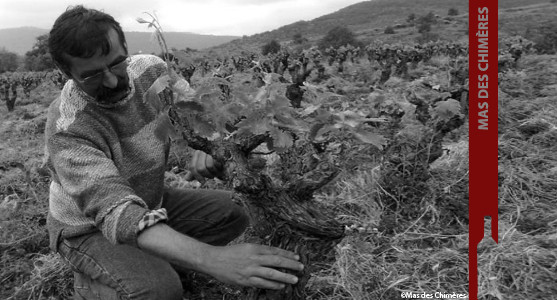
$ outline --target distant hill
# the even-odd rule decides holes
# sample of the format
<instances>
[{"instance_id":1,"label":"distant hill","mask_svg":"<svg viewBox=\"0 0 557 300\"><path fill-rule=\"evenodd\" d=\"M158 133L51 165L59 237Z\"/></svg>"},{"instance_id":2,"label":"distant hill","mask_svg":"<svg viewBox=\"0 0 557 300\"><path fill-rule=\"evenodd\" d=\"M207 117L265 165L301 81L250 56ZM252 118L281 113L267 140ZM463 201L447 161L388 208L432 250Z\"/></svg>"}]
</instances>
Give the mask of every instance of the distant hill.
<instances>
[{"instance_id":1,"label":"distant hill","mask_svg":"<svg viewBox=\"0 0 557 300\"><path fill-rule=\"evenodd\" d=\"M212 48L215 51L234 52L244 50L257 51L266 43L272 40L276 40L282 43L289 43L295 34L300 34L311 42L315 42L320 39L336 26L344 26L354 32L357 38L365 43L380 40L388 43L405 42L413 41L418 35L416 28L407 23L408 16L413 14L417 17L433 12L437 16L439 21L437 27L432 30L442 38L449 40L468 40L468 1L456 0L373 0L358 3L348 6L333 13L322 16L309 21L299 21L276 29L235 40ZM499 0L499 20L506 20L507 12L511 12L519 7L530 7L556 5L549 2L552 0ZM533 22L539 21L543 18L554 18L553 12L544 14L543 10L535 15L531 13L530 17L534 17ZM394 26L397 34L385 34L384 29L388 26ZM448 12L452 7L458 11L458 16L448 16ZM505 31L509 28L506 26L500 29Z\"/></svg>"},{"instance_id":2,"label":"distant hill","mask_svg":"<svg viewBox=\"0 0 557 300\"><path fill-rule=\"evenodd\" d=\"M363 42L382 41L389 43L414 41L418 34L416 28L407 22L408 16L413 14L417 17L433 12L440 20L433 30L440 38L450 40L468 40L468 1L456 0L372 0L353 4L337 11L308 21L300 21L258 34L243 37L202 35L178 32L167 32L165 36L170 47L181 49L187 48L228 53L236 53L243 50L260 51L262 45L272 40L276 40L284 44L292 41L294 35L300 34L310 42L315 43L336 26L345 26L355 33L356 37ZM499 35L526 34L530 28L547 20L554 20L556 3L550 3L555 0L499 0ZM32 27L22 27L9 29L0 29L0 49L3 47L10 51L22 54L31 49L36 37L49 31ZM159 53L158 45L151 41L151 32L126 32L130 53ZM384 29L388 26L395 27L396 34L385 34ZM457 16L448 16L448 11L451 7L459 11Z\"/></svg>"},{"instance_id":3,"label":"distant hill","mask_svg":"<svg viewBox=\"0 0 557 300\"><path fill-rule=\"evenodd\" d=\"M175 48L179 50L188 48L200 50L226 43L238 38L237 36L227 36L203 35L191 33L177 32L165 32L165 38L169 48ZM143 53L160 53L161 51L159 45L152 38L152 32L125 32L126 37L128 44L129 52L132 54L136 53L140 51Z\"/></svg>"},{"instance_id":4,"label":"distant hill","mask_svg":"<svg viewBox=\"0 0 557 300\"><path fill-rule=\"evenodd\" d=\"M17 28L0 29L0 49L4 48L5 50L16 53L22 56L26 52L32 49L32 47L35 42L37 37L43 34L48 33L48 30L34 27L21 27Z\"/></svg>"},{"instance_id":5,"label":"distant hill","mask_svg":"<svg viewBox=\"0 0 557 300\"><path fill-rule=\"evenodd\" d=\"M33 27L20 27L18 28L0 29L0 49L4 48L8 51L23 55L28 51L32 49L37 37L48 32L50 30ZM188 48L200 50L222 44L238 38L237 36L226 36L204 35L191 33L175 32L167 32L165 36L169 47L179 49L184 49ZM130 54L140 52L145 53L160 53L158 45L151 40L152 32L125 32Z\"/></svg>"}]
</instances>

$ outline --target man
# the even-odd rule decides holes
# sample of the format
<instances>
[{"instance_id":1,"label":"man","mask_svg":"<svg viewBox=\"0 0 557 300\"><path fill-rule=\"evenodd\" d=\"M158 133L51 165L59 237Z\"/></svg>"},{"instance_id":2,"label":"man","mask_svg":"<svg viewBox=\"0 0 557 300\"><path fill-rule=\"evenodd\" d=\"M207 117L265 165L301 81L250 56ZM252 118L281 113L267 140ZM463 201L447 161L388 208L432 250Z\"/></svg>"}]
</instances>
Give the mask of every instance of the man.
<instances>
[{"instance_id":1,"label":"man","mask_svg":"<svg viewBox=\"0 0 557 300\"><path fill-rule=\"evenodd\" d=\"M120 25L111 16L99 11L77 6L68 9L56 21L50 33L49 46L51 55L60 70L69 78L60 95L50 106L45 134L46 142L45 161L52 175L49 199L48 227L52 249L60 253L70 264L76 275L75 291L77 297L88 299L181 299L182 287L178 271L191 270L207 274L225 283L271 289L280 289L297 282L297 277L276 269L302 270L303 266L295 253L276 248L251 244L226 245L244 231L248 222L245 212L231 200L231 192L200 190L170 190L163 187L164 172L169 150L169 139L156 134L159 123L156 99L142 99L149 86L167 70L163 60L151 55L128 56L126 41ZM198 151L192 163L195 173L211 178L218 171L211 157Z\"/></svg>"}]
</instances>

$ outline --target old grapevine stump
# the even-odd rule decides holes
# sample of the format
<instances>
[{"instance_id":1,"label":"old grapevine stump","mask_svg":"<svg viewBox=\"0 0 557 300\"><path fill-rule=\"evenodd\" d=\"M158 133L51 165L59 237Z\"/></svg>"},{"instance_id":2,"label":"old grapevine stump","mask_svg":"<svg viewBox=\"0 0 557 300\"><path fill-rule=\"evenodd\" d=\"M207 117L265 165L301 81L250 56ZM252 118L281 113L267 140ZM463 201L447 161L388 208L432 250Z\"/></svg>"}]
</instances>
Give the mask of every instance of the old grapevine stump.
<instances>
[{"instance_id":1,"label":"old grapevine stump","mask_svg":"<svg viewBox=\"0 0 557 300\"><path fill-rule=\"evenodd\" d=\"M265 195L260 196L240 194L252 218L253 226L257 236L267 244L289 250L298 253L306 269L296 274L300 280L297 284L280 291L256 289L250 289L246 291L246 299L305 299L304 289L310 276L311 271L315 271L315 264L324 261L331 253L338 240L343 234L342 227L333 219L325 214L322 209L316 207L313 201L300 202L283 190L270 189Z\"/></svg>"},{"instance_id":2,"label":"old grapevine stump","mask_svg":"<svg viewBox=\"0 0 557 300\"><path fill-rule=\"evenodd\" d=\"M312 271L316 271L316 266L330 258L336 245L344 235L344 226L338 222L327 208L313 199L314 192L335 177L337 170L329 163L314 163L299 176L294 176L294 171L290 174L281 174L283 178L291 177L296 179L278 183L262 171L261 167L255 168L249 161L250 153L268 138L263 135L250 137L242 141L234 141L221 140L214 142L197 136L185 126L182 135L192 148L206 152L224 165L224 174L222 178L236 191L235 199L243 203L251 218L253 230L261 243L289 250L298 253L305 266L304 270L296 274L299 278L299 282L282 290L245 289L241 299L266 299L275 300L292 299L305 299L305 287ZM286 160L295 160L300 157L287 157ZM304 147L299 151L303 152L312 147Z\"/></svg>"}]
</instances>

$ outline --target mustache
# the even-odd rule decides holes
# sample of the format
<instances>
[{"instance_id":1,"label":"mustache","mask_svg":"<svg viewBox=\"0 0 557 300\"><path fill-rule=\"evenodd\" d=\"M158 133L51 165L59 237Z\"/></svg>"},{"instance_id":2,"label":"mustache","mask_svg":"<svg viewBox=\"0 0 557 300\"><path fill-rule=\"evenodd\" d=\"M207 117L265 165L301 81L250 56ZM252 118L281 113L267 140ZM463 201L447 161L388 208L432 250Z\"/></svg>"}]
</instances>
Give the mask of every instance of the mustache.
<instances>
[{"instance_id":1,"label":"mustache","mask_svg":"<svg viewBox=\"0 0 557 300\"><path fill-rule=\"evenodd\" d=\"M101 103L107 103L112 102L113 99L110 99L116 95L129 90L129 84L127 78L118 76L118 82L116 87L112 88L107 88L103 86L101 86L97 93L96 100Z\"/></svg>"}]
</instances>

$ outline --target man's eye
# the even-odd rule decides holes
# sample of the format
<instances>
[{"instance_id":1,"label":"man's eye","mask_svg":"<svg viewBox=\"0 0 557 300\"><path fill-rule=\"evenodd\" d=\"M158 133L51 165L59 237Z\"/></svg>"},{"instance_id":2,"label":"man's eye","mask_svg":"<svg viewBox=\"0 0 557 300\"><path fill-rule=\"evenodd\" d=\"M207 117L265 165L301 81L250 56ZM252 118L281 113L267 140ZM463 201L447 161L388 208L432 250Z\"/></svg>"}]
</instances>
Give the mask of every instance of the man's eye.
<instances>
[{"instance_id":1,"label":"man's eye","mask_svg":"<svg viewBox=\"0 0 557 300\"><path fill-rule=\"evenodd\" d=\"M85 79L89 78L93 78L99 76L104 72L102 71L97 72L88 74L87 73L83 76L81 77Z\"/></svg>"},{"instance_id":2,"label":"man's eye","mask_svg":"<svg viewBox=\"0 0 557 300\"><path fill-rule=\"evenodd\" d=\"M111 65L111 67L117 66L125 63L128 59L129 58L125 57L124 58L117 62Z\"/></svg>"},{"instance_id":3,"label":"man's eye","mask_svg":"<svg viewBox=\"0 0 557 300\"><path fill-rule=\"evenodd\" d=\"M120 60L122 61L119 61L115 63L114 63L108 67L112 68L115 67L123 63L125 60Z\"/></svg>"}]
</instances>

